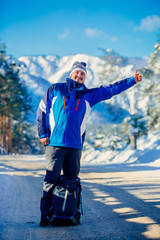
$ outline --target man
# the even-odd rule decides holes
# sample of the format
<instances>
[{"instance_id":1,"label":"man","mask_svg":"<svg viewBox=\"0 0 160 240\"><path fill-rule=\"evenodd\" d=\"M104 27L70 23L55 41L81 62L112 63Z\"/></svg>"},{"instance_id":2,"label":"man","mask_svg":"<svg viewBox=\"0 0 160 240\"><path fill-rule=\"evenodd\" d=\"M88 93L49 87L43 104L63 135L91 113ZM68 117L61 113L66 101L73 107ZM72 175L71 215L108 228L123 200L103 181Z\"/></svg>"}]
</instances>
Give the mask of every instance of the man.
<instances>
[{"instance_id":1,"label":"man","mask_svg":"<svg viewBox=\"0 0 160 240\"><path fill-rule=\"evenodd\" d=\"M129 78L108 86L102 86L98 88L87 89L84 84L85 79L87 72L86 67L86 63L76 61L73 65L71 70L70 77L66 79L66 83L59 83L51 85L41 101L37 113L37 118L38 132L41 142L46 148L46 174L43 186L43 196L41 199L41 219L40 226L49 226L49 221L48 214L52 201L52 194L53 188L59 178L61 170L63 169L63 175L67 178L78 177L80 170L80 164L81 152L85 136L85 130L87 121L92 107L97 103L104 100L109 99L113 96L120 93L133 86L138 82L142 80L142 76L135 71L134 77Z\"/></svg>"}]
</instances>

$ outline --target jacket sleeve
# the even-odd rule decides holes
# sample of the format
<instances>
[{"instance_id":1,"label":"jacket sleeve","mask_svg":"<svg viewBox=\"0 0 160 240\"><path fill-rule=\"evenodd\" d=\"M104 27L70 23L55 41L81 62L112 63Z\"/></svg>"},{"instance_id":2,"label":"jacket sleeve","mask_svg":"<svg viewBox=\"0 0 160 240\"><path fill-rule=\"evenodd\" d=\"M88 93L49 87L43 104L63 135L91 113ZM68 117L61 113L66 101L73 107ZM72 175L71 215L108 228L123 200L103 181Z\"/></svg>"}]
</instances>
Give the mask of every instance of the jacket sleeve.
<instances>
[{"instance_id":1,"label":"jacket sleeve","mask_svg":"<svg viewBox=\"0 0 160 240\"><path fill-rule=\"evenodd\" d=\"M91 107L97 103L101 101L103 101L109 99L113 96L118 94L128 89L136 84L134 77L131 77L117 82L108 86L102 86L98 88L94 91L90 93L90 101Z\"/></svg>"},{"instance_id":2,"label":"jacket sleeve","mask_svg":"<svg viewBox=\"0 0 160 240\"><path fill-rule=\"evenodd\" d=\"M52 85L45 94L40 102L37 112L37 124L38 134L40 138L48 137L50 136L49 123L49 115L51 104L51 100L53 93L54 86Z\"/></svg>"}]
</instances>

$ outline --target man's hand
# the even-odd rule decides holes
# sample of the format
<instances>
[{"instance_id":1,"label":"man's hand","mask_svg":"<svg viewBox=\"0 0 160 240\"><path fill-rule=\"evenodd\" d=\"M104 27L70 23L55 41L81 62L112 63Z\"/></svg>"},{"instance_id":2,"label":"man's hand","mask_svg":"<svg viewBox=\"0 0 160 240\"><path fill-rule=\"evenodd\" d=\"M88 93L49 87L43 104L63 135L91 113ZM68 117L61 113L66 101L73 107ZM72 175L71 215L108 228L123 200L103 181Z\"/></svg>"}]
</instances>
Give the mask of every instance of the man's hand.
<instances>
[{"instance_id":1,"label":"man's hand","mask_svg":"<svg viewBox=\"0 0 160 240\"><path fill-rule=\"evenodd\" d=\"M137 70L135 70L135 71L134 77L137 84L139 82L142 81L142 75L137 73Z\"/></svg>"},{"instance_id":2,"label":"man's hand","mask_svg":"<svg viewBox=\"0 0 160 240\"><path fill-rule=\"evenodd\" d=\"M47 137L43 138L41 138L40 141L44 146L47 146L49 143L49 138Z\"/></svg>"}]
</instances>

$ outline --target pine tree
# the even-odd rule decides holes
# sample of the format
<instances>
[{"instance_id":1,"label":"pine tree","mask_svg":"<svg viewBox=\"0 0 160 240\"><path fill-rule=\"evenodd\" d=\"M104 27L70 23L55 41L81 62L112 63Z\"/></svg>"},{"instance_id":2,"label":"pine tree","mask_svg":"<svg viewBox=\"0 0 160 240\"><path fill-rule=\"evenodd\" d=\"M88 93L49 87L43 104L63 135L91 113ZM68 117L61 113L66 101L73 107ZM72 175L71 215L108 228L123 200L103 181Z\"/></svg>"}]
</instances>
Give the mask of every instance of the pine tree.
<instances>
[{"instance_id":1,"label":"pine tree","mask_svg":"<svg viewBox=\"0 0 160 240\"><path fill-rule=\"evenodd\" d=\"M102 66L101 64L102 70L100 74L100 79L102 84L106 84L106 82L109 78L111 83L116 81L116 78L118 81L122 77L120 72L118 71L118 67L126 64L126 58L122 57L117 53L114 50L110 49L101 49L100 47L100 49L103 53L103 55L101 57L103 61Z\"/></svg>"},{"instance_id":2,"label":"pine tree","mask_svg":"<svg viewBox=\"0 0 160 240\"><path fill-rule=\"evenodd\" d=\"M129 118L120 125L117 124L113 125L112 130L111 128L107 134L109 137L110 135L110 140L113 139L110 142L110 146L111 144L113 148L118 149L118 147L122 145L120 142L120 139L125 143L131 142L132 137L134 137L134 145L136 148L136 141L138 136L141 135L146 134L147 130L146 120L144 120L144 113L138 109L137 101L136 100L133 102L134 99L136 99L139 94L138 90L135 85L135 87L134 91L130 92L133 94L132 102L129 101L128 94L127 92L122 93L125 97L128 104L128 109L130 114ZM108 49L100 49L102 50L104 55L103 54L102 58L104 61L102 65L102 71L100 75L101 82L104 84L107 79L111 79L109 80L114 82L117 80L124 79L123 72L121 71L121 67L125 72L125 68L127 65L127 59L118 55L115 51ZM120 96L116 96L118 97L114 97L114 112L119 112L118 105L118 100L116 103L116 99L120 99ZM109 106L108 102L107 104L107 108Z\"/></svg>"},{"instance_id":3,"label":"pine tree","mask_svg":"<svg viewBox=\"0 0 160 240\"><path fill-rule=\"evenodd\" d=\"M10 152L12 149L12 132L11 128L12 128L11 118L10 114L6 111L6 101L5 103L6 91L7 83L5 75L5 70L4 70L6 66L5 57L6 52L4 44L0 44L0 83L0 141L1 151L5 151Z\"/></svg>"},{"instance_id":4,"label":"pine tree","mask_svg":"<svg viewBox=\"0 0 160 240\"><path fill-rule=\"evenodd\" d=\"M151 55L149 64L148 68L142 70L146 79L146 85L144 89L143 90L143 94L145 97L146 95L148 99L147 112L147 116L149 120L149 129L153 129L157 127L160 127L160 107L159 109L160 103L160 83L159 85L160 79L160 37L159 35L157 42L154 47L155 50L154 51Z\"/></svg>"},{"instance_id":5,"label":"pine tree","mask_svg":"<svg viewBox=\"0 0 160 240\"><path fill-rule=\"evenodd\" d=\"M23 144L23 130L25 122L27 115L31 108L31 100L28 95L24 82L19 78L19 67L14 62L12 58L6 56L5 44L1 44L0 49L0 69L3 70L0 76L0 119L1 120L0 131L1 147L6 149L7 152L21 152L21 147ZM16 125L18 129L16 143L13 138L15 138L15 134L14 130Z\"/></svg>"}]
</instances>

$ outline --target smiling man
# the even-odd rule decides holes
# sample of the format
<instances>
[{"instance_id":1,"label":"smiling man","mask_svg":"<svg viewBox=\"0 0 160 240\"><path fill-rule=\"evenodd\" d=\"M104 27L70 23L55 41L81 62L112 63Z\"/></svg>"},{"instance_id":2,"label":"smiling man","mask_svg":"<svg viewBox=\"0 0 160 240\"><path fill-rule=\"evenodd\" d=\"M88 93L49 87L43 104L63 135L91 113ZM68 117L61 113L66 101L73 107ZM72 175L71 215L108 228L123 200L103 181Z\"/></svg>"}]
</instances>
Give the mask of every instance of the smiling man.
<instances>
[{"instance_id":1,"label":"smiling man","mask_svg":"<svg viewBox=\"0 0 160 240\"><path fill-rule=\"evenodd\" d=\"M85 137L86 125L91 109L97 103L111 98L111 97L120 93L135 85L138 82L142 80L141 74L137 74L136 69L134 76L107 86L103 86L96 88L87 89L84 84L85 79L87 72L85 62L76 62L73 64L69 78L67 78L65 83L59 83L51 85L41 101L37 113L37 118L38 132L41 142L46 148L46 174L43 186L43 196L41 199L41 219L40 226L49 226L48 214L52 201L52 191L60 175L62 168L63 170L63 175L67 178L78 177L80 170L80 163L81 153Z\"/></svg>"}]
</instances>

